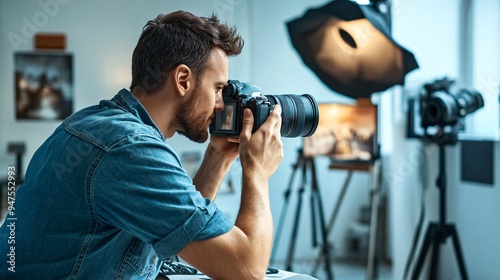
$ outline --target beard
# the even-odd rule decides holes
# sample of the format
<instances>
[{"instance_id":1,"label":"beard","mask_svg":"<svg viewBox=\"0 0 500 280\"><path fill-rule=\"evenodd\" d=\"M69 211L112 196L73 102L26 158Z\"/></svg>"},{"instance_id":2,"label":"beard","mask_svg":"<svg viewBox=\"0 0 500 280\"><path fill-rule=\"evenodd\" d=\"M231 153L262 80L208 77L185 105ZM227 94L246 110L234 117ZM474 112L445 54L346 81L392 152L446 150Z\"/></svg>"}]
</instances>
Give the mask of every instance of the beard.
<instances>
[{"instance_id":1,"label":"beard","mask_svg":"<svg viewBox=\"0 0 500 280\"><path fill-rule=\"evenodd\" d=\"M199 143L203 143L208 140L209 135L208 133L207 118L200 116L200 112L196 108L199 103L200 96L198 87L193 93L192 97L187 100L178 108L176 121L179 127L181 128L178 133L185 136L192 141Z\"/></svg>"}]
</instances>

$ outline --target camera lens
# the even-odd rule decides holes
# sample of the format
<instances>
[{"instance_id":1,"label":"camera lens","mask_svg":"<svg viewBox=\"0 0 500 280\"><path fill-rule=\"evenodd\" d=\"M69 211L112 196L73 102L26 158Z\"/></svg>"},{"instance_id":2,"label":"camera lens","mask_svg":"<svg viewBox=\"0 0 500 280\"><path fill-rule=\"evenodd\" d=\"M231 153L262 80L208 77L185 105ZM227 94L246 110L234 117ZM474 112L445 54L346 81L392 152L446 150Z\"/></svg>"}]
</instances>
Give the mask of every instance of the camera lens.
<instances>
[{"instance_id":1,"label":"camera lens","mask_svg":"<svg viewBox=\"0 0 500 280\"><path fill-rule=\"evenodd\" d=\"M311 95L306 94L302 95L285 94L283 95L265 95L272 105L279 104L282 108L282 118L281 135L284 137L296 137L300 136L304 137L311 136L317 129L319 117L319 111L317 103Z\"/></svg>"},{"instance_id":2,"label":"camera lens","mask_svg":"<svg viewBox=\"0 0 500 280\"><path fill-rule=\"evenodd\" d=\"M433 93L427 102L427 106L424 112L424 118L430 125L441 124L446 124L451 123L458 120L459 114L459 110L458 105L454 97L450 94L443 92L439 91L434 93Z\"/></svg>"},{"instance_id":3,"label":"camera lens","mask_svg":"<svg viewBox=\"0 0 500 280\"><path fill-rule=\"evenodd\" d=\"M463 89L456 94L457 103L460 104L460 116L464 116L473 112L483 107L484 107L484 101L480 93L476 91L470 91Z\"/></svg>"}]
</instances>

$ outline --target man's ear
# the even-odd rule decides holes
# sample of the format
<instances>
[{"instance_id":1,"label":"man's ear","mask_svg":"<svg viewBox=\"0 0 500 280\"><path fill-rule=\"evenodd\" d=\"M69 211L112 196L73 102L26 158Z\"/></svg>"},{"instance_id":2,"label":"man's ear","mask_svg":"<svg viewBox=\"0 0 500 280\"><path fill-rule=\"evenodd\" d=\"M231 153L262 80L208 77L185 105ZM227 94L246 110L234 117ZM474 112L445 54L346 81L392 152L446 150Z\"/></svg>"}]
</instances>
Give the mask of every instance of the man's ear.
<instances>
[{"instance_id":1,"label":"man's ear","mask_svg":"<svg viewBox=\"0 0 500 280\"><path fill-rule=\"evenodd\" d=\"M184 96L189 89L193 82L192 79L193 79L193 75L189 67L184 64L180 64L175 68L173 72L174 76L175 86L177 90L181 96Z\"/></svg>"}]
</instances>

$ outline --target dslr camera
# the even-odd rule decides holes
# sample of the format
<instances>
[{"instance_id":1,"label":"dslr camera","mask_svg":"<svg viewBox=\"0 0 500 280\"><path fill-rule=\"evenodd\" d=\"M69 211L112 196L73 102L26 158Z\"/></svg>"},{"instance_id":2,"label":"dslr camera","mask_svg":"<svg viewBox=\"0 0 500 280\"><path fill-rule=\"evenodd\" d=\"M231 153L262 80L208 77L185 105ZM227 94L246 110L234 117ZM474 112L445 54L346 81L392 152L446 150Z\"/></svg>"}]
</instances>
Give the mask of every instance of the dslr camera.
<instances>
[{"instance_id":1,"label":"dslr camera","mask_svg":"<svg viewBox=\"0 0 500 280\"><path fill-rule=\"evenodd\" d=\"M254 119L254 124L252 132L255 132L265 121L271 112L274 105L279 104L282 108L282 118L281 135L284 137L296 137L300 136L305 137L310 136L315 132L318 125L319 111L317 103L313 97L307 94L301 95L290 94L276 95L263 95L260 87L250 83L244 83L237 80L229 80L227 85L222 89L222 95L225 106L224 110L215 112L217 113L209 128L211 134L220 136L233 137L239 137L242 129L243 114L244 108L249 108L252 112Z\"/></svg>"},{"instance_id":2,"label":"dslr camera","mask_svg":"<svg viewBox=\"0 0 500 280\"><path fill-rule=\"evenodd\" d=\"M476 111L484 106L484 101L480 93L473 90L461 89L455 93L450 92L450 88L454 81L444 78L424 85L424 90L420 101L422 124L421 124L424 128L435 125L441 126L454 125L461 119L467 115Z\"/></svg>"}]
</instances>

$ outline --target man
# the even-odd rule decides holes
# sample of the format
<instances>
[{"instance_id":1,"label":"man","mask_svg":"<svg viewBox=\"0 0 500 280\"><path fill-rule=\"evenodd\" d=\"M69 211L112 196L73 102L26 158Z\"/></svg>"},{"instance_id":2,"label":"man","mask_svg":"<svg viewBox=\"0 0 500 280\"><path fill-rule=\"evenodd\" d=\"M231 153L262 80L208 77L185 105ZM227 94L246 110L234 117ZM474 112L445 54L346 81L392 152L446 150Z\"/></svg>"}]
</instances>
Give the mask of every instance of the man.
<instances>
[{"instance_id":1,"label":"man","mask_svg":"<svg viewBox=\"0 0 500 280\"><path fill-rule=\"evenodd\" d=\"M224 109L221 92L228 79L228 56L240 54L244 43L234 28L221 24L214 15L210 18L198 17L186 12L179 11L166 15L160 15L145 26L132 58L132 82L130 91L123 89L112 99L82 110L67 118L35 153L28 168L24 183L18 190L15 207L15 272L8 271L11 265L2 259L0 278L31 279L155 279L162 259L176 254L213 279L263 279L267 267L271 248L273 227L268 194L268 179L274 173L283 157L283 149L280 137L281 109L277 105L259 130L252 134L253 117L248 109L244 112L242 132L238 140L212 136L199 171L191 181L182 168L178 157L165 141L177 132L196 142L203 142L209 139L208 128L216 112ZM213 202L222 179L239 154L242 167L242 187L241 206L234 225L224 217ZM4 259L11 246L6 242L10 231L5 222L1 229L0 248Z\"/></svg>"}]
</instances>

